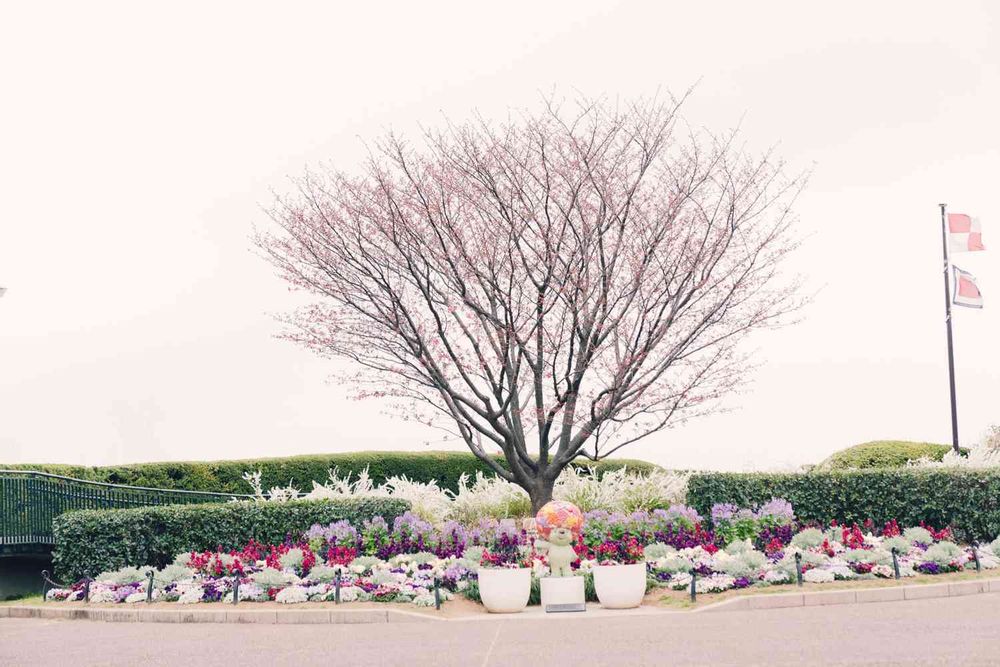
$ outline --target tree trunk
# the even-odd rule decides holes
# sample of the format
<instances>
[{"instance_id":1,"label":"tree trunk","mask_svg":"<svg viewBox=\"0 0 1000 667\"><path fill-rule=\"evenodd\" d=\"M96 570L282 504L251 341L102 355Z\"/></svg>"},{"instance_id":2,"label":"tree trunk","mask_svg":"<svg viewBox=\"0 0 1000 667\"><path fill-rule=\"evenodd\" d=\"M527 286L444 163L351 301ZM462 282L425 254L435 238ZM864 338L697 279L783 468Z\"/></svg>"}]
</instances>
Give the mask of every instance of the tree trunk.
<instances>
[{"instance_id":1,"label":"tree trunk","mask_svg":"<svg viewBox=\"0 0 1000 667\"><path fill-rule=\"evenodd\" d=\"M535 514L547 503L552 500L552 496L554 484L554 480L550 480L542 477L538 477L533 480L530 486L526 486L532 505L532 513Z\"/></svg>"}]
</instances>

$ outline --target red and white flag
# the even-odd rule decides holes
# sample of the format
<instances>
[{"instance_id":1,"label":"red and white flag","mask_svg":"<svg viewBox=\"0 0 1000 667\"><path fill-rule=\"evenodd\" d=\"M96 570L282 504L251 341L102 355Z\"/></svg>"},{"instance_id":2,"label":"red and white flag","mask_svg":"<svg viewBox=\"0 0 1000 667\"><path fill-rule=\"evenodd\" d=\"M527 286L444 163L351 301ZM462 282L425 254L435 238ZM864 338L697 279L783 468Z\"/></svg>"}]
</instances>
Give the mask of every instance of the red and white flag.
<instances>
[{"instance_id":1,"label":"red and white flag","mask_svg":"<svg viewBox=\"0 0 1000 667\"><path fill-rule=\"evenodd\" d=\"M948 223L951 253L975 251L983 251L982 234L979 220L965 214L948 213L947 217Z\"/></svg>"},{"instance_id":2,"label":"red and white flag","mask_svg":"<svg viewBox=\"0 0 1000 667\"><path fill-rule=\"evenodd\" d=\"M954 271L954 283L955 281L953 303L956 305L974 308L983 308L983 298L973 275L960 269L957 267L953 267Z\"/></svg>"}]
</instances>

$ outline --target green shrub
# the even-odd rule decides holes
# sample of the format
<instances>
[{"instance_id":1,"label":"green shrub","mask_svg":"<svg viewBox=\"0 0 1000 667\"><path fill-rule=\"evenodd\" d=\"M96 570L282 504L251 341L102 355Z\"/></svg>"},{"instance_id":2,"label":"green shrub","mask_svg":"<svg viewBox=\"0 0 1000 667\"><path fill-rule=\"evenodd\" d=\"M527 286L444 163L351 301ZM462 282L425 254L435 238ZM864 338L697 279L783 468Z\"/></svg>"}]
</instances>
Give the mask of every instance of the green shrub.
<instances>
[{"instance_id":1,"label":"green shrub","mask_svg":"<svg viewBox=\"0 0 1000 667\"><path fill-rule=\"evenodd\" d=\"M819 464L813 471L823 471L849 469L892 468L905 466L909 461L914 461L925 457L938 462L952 448L947 445L930 443L903 441L873 441L860 444L838 451ZM968 450L962 450L965 454Z\"/></svg>"},{"instance_id":2,"label":"green shrub","mask_svg":"<svg viewBox=\"0 0 1000 667\"><path fill-rule=\"evenodd\" d=\"M53 563L58 576L65 580L73 580L124 567L152 565L161 567L173 561L178 553L193 550L242 548L251 539L266 543L281 543L288 534L301 533L316 523L327 524L344 518L357 525L375 516L383 516L389 523L409 508L407 501L385 498L354 498L314 501L221 503L198 505L173 505L111 510L85 510L68 512L57 517L53 523L54 540Z\"/></svg>"},{"instance_id":3,"label":"green shrub","mask_svg":"<svg viewBox=\"0 0 1000 667\"><path fill-rule=\"evenodd\" d=\"M854 522L861 523L871 517L878 525L895 518L903 526L917 526L923 521L937 527L952 525L963 539L989 540L1000 534L1000 469L905 468L799 473L701 473L691 476L688 487L688 504L707 517L714 503L731 503L747 508L776 497L789 499L799 520Z\"/></svg>"},{"instance_id":4,"label":"green shrub","mask_svg":"<svg viewBox=\"0 0 1000 667\"><path fill-rule=\"evenodd\" d=\"M244 472L261 470L264 489L291 484L306 492L312 488L312 481L326 482L329 469L337 467L342 475L347 472L357 474L367 467L374 482L378 485L390 476L405 476L414 481L425 482L436 480L442 488L456 490L461 473L473 475L478 471L489 473L491 469L469 452L367 452L357 452L223 461L144 463L97 467L56 464L25 464L2 466L8 469L31 470L95 481L136 486L243 494L251 494L251 488L243 479ZM655 464L631 459L610 459L593 465L601 473L627 466L629 470L646 472L658 468ZM580 465L589 465L582 459Z\"/></svg>"}]
</instances>

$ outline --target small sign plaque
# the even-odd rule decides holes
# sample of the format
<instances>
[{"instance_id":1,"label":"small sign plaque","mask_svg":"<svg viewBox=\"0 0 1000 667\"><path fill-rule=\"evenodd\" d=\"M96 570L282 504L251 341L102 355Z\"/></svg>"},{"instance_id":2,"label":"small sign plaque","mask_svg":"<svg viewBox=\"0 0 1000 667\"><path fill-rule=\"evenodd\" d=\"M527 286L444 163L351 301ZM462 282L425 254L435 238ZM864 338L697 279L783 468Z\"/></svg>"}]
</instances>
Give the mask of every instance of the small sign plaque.
<instances>
[{"instance_id":1,"label":"small sign plaque","mask_svg":"<svg viewBox=\"0 0 1000 667\"><path fill-rule=\"evenodd\" d=\"M545 609L546 613L577 612L586 612L586 607L585 603L563 603L561 604L551 604L546 606Z\"/></svg>"}]
</instances>

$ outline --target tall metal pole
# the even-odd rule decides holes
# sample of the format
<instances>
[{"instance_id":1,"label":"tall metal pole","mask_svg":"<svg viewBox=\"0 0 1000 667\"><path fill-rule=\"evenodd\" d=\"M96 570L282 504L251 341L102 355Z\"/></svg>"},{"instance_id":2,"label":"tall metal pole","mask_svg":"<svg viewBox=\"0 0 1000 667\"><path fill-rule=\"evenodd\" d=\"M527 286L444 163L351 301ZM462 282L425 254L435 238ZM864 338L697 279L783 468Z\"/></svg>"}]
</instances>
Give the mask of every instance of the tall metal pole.
<instances>
[{"instance_id":1,"label":"tall metal pole","mask_svg":"<svg viewBox=\"0 0 1000 667\"><path fill-rule=\"evenodd\" d=\"M950 283L949 275L950 267L948 253L948 240L946 220L946 204L940 204L942 228L943 264L944 288L945 296L947 337L950 389L952 433L952 445L956 454L960 453L958 425L953 342Z\"/></svg>"}]
</instances>

